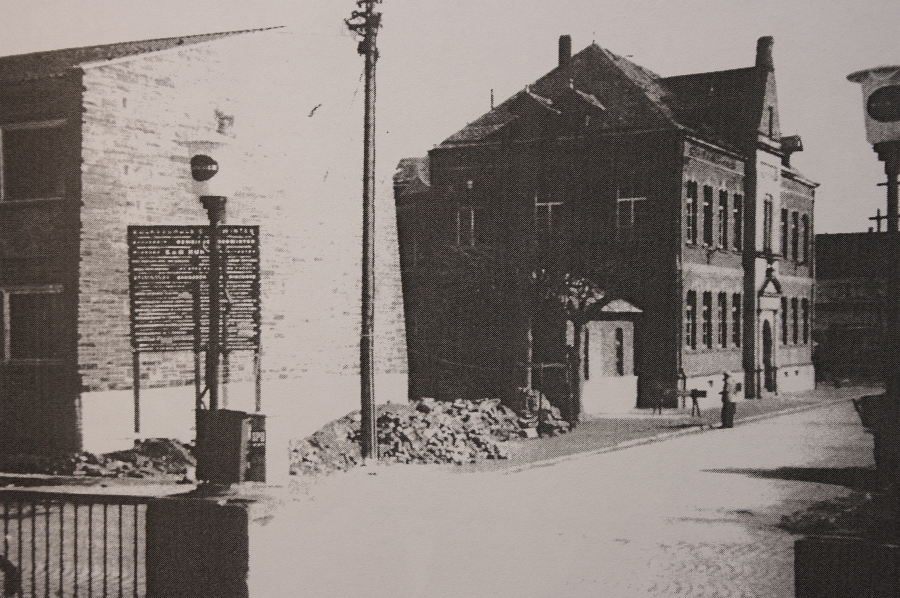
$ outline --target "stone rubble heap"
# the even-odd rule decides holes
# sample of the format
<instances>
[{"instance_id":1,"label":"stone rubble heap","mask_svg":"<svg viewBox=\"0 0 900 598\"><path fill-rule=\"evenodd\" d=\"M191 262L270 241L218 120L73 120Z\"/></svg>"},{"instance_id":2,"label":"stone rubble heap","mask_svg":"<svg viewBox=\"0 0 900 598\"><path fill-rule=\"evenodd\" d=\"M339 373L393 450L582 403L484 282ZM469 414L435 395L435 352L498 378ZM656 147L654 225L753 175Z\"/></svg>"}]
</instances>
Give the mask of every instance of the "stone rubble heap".
<instances>
[{"instance_id":1,"label":"stone rubble heap","mask_svg":"<svg viewBox=\"0 0 900 598\"><path fill-rule=\"evenodd\" d=\"M175 440L160 438L151 438L134 442L135 446L131 449L103 454L84 452L56 457L46 457L31 455L8 455L0 458L0 471L7 473L22 473L113 478L147 478L176 479L186 476L192 479L196 463L190 447Z\"/></svg>"},{"instance_id":2,"label":"stone rubble heap","mask_svg":"<svg viewBox=\"0 0 900 598\"><path fill-rule=\"evenodd\" d=\"M376 431L382 461L401 463L463 464L485 459L504 459L508 457L508 448L505 442L513 438L531 436L525 430L538 425L536 416L520 416L497 399L442 401L426 398L405 405L391 404L377 406ZM290 449L291 459L291 474L310 475L351 469L361 461L359 442L361 413L355 411L330 423L306 439L292 441ZM568 432L568 423L562 420L557 409L545 403L541 416L541 432L548 435Z\"/></svg>"}]
</instances>

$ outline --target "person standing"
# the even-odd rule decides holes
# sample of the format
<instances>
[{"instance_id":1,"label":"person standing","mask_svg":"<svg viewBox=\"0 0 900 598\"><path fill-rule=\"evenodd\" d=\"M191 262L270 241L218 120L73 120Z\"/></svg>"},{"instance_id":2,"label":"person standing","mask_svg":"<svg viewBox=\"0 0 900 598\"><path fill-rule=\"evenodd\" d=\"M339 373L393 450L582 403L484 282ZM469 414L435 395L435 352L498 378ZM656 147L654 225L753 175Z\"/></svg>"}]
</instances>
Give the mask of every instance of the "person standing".
<instances>
[{"instance_id":1,"label":"person standing","mask_svg":"<svg viewBox=\"0 0 900 598\"><path fill-rule=\"evenodd\" d=\"M726 371L723 375L723 387L720 393L722 402L721 420L722 424L722 428L732 428L736 409L736 404L731 400L730 376Z\"/></svg>"}]
</instances>

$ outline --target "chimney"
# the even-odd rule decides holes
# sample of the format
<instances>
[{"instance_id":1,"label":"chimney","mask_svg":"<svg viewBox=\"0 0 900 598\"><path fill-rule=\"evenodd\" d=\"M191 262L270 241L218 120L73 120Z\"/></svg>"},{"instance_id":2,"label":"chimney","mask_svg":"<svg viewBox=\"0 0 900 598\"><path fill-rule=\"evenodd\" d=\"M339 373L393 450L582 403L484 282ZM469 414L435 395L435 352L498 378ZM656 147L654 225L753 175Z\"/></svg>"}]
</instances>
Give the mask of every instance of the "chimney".
<instances>
[{"instance_id":1,"label":"chimney","mask_svg":"<svg viewBox=\"0 0 900 598\"><path fill-rule=\"evenodd\" d=\"M772 54L772 50L774 41L772 36L759 37L757 44L755 67L769 71L774 71L774 64Z\"/></svg>"},{"instance_id":2,"label":"chimney","mask_svg":"<svg viewBox=\"0 0 900 598\"><path fill-rule=\"evenodd\" d=\"M558 52L559 67L564 67L568 65L571 59L572 41L570 35L562 35L559 37Z\"/></svg>"}]
</instances>

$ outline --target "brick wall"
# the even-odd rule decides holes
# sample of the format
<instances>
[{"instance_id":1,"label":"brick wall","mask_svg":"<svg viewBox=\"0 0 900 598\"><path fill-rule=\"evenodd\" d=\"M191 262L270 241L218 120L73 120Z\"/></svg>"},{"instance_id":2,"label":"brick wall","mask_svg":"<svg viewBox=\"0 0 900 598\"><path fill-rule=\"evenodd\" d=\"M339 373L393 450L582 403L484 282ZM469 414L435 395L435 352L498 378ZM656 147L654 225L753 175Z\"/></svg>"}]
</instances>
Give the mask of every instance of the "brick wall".
<instances>
[{"instance_id":1,"label":"brick wall","mask_svg":"<svg viewBox=\"0 0 900 598\"><path fill-rule=\"evenodd\" d=\"M131 371L126 230L128 225L206 223L206 213L191 192L188 140L214 135L216 110L235 116L233 147L240 157L240 190L228 199L228 224L260 224L261 248L264 379L292 378L309 372L354 375L358 367L359 300L361 211L359 173L361 160L349 158L361 153L361 103L354 103L358 67L353 44L310 41L283 32L250 34L84 69L83 196L80 279L79 362L83 386L88 392L131 388ZM378 260L377 366L381 372L406 372L402 311L393 211L379 219ZM143 387L192 384L194 362L190 353L147 355L142 359ZM316 54L333 50L345 53L348 68L342 77L329 72L327 81L314 72ZM233 378L247 377L251 371L236 357ZM390 204L389 186L383 185L381 212Z\"/></svg>"}]
</instances>

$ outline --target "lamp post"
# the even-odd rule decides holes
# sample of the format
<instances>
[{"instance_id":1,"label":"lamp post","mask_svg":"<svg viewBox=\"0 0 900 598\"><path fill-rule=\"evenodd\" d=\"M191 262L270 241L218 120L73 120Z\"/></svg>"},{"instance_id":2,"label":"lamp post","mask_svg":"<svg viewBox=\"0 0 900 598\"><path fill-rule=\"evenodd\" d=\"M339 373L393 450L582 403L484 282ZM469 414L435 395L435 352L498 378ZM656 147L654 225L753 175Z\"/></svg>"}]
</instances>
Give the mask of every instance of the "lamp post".
<instances>
[{"instance_id":1,"label":"lamp post","mask_svg":"<svg viewBox=\"0 0 900 598\"><path fill-rule=\"evenodd\" d=\"M883 486L897 484L900 479L900 269L898 219L898 176L900 172L900 65L861 70L848 75L848 80L862 86L867 139L883 163L887 180L887 232L892 249L888 266L887 313L887 326L884 345L884 371L886 392L883 408L876 419L875 440L875 453L879 482Z\"/></svg>"},{"instance_id":2,"label":"lamp post","mask_svg":"<svg viewBox=\"0 0 900 598\"><path fill-rule=\"evenodd\" d=\"M229 150L230 138L224 135L216 135L210 139L196 140L189 143L191 153L190 164L193 183L193 192L207 212L209 222L208 235L208 246L209 262L207 275L208 287L208 333L205 369L205 382L208 395L208 413L219 411L219 395L220 389L219 370L221 350L221 278L220 225L224 221L227 197L232 191L234 168ZM195 414L197 453L197 478L208 482L217 475L212 469L210 448L212 419L209 415L205 417L198 396Z\"/></svg>"}]
</instances>

